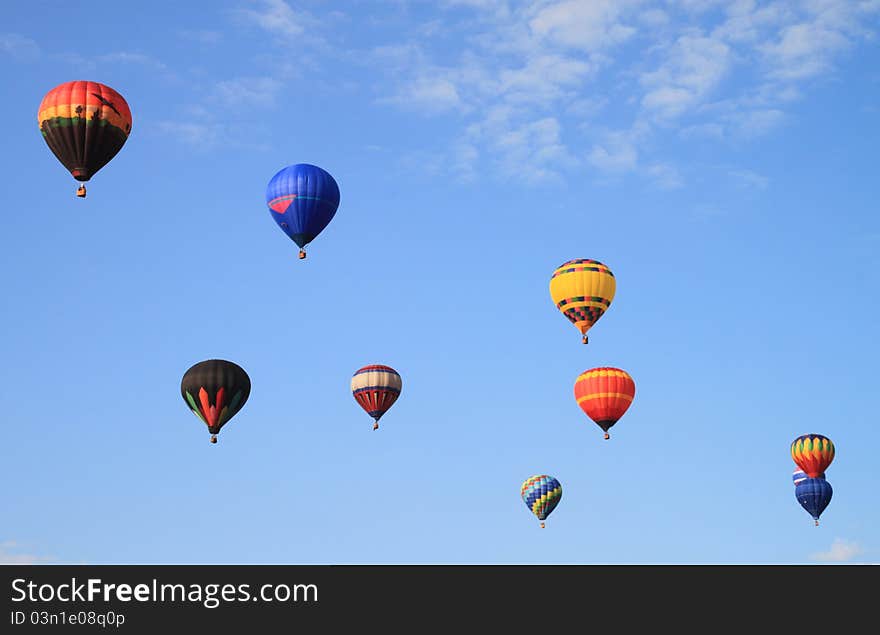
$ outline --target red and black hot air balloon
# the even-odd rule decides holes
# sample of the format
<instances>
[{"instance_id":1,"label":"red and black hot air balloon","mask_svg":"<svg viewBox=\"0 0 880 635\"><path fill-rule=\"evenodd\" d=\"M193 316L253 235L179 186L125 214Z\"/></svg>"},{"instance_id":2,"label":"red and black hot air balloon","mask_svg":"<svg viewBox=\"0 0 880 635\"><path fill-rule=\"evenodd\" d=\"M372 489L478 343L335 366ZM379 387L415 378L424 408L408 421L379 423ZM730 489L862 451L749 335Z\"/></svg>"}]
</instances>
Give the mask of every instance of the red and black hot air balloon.
<instances>
[{"instance_id":1,"label":"red and black hot air balloon","mask_svg":"<svg viewBox=\"0 0 880 635\"><path fill-rule=\"evenodd\" d=\"M243 407L249 396L251 388L250 378L240 366L232 362L219 359L213 359L197 363L186 371L181 382L181 395L194 414L206 424L211 435L211 443L216 443L221 428Z\"/></svg>"},{"instance_id":2,"label":"red and black hot air balloon","mask_svg":"<svg viewBox=\"0 0 880 635\"><path fill-rule=\"evenodd\" d=\"M43 138L58 159L78 182L87 182L120 151L131 131L132 117L129 106L123 97L113 89L101 83L89 81L71 81L55 87L44 96L38 111L38 121ZM85 185L80 185L76 196L86 197Z\"/></svg>"}]
</instances>

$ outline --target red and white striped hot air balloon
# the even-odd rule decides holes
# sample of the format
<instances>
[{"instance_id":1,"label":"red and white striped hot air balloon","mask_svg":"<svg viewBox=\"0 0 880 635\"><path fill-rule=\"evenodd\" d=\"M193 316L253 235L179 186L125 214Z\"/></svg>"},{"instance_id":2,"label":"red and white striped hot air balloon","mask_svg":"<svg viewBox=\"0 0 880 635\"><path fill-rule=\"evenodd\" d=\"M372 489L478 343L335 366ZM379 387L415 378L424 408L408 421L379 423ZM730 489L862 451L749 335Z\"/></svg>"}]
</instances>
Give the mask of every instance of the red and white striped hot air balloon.
<instances>
[{"instance_id":1,"label":"red and white striped hot air balloon","mask_svg":"<svg viewBox=\"0 0 880 635\"><path fill-rule=\"evenodd\" d=\"M381 365L369 365L361 368L354 373L351 382L351 388L354 398L360 405L374 420L373 430L378 429L380 419L396 401L401 393L402 383L401 377L398 372L389 366Z\"/></svg>"}]
</instances>

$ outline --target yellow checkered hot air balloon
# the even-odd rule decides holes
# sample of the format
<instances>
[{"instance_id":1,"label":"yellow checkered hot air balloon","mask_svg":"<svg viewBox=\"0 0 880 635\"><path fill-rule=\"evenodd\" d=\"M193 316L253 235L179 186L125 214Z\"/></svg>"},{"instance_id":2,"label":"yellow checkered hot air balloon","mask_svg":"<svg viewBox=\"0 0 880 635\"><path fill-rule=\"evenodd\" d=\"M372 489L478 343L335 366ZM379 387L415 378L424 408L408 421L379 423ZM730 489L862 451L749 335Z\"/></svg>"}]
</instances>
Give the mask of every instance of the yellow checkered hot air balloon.
<instances>
[{"instance_id":1,"label":"yellow checkered hot air balloon","mask_svg":"<svg viewBox=\"0 0 880 635\"><path fill-rule=\"evenodd\" d=\"M587 332L599 319L610 306L615 294L616 286L615 278L609 268L601 262L589 259L575 259L565 263L554 271L550 281L550 291L551 297L556 306L578 329L583 336L583 344L588 343Z\"/></svg>"}]
</instances>

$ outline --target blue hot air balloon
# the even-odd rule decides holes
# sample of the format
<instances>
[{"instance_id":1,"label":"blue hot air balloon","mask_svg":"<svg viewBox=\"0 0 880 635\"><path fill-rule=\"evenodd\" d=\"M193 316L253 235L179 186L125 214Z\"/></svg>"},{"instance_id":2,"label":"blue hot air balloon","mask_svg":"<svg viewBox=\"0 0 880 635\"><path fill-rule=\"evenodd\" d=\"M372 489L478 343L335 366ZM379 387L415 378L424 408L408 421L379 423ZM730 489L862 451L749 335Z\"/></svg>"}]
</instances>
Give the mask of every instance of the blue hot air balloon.
<instances>
[{"instance_id":1,"label":"blue hot air balloon","mask_svg":"<svg viewBox=\"0 0 880 635\"><path fill-rule=\"evenodd\" d=\"M800 468L796 468L793 472L792 476L792 480L795 486L802 482L810 477ZM825 479L825 474L824 472L819 475L819 478Z\"/></svg>"},{"instance_id":2,"label":"blue hot air balloon","mask_svg":"<svg viewBox=\"0 0 880 635\"><path fill-rule=\"evenodd\" d=\"M314 165L301 163L289 166L276 173L267 186L266 199L271 215L285 233L300 247L299 258L306 258L305 247L327 226L336 213L340 200L339 188L335 180L327 171Z\"/></svg>"},{"instance_id":3,"label":"blue hot air balloon","mask_svg":"<svg viewBox=\"0 0 880 635\"><path fill-rule=\"evenodd\" d=\"M823 478L807 478L797 484L795 489L796 497L800 505L812 516L815 521L815 525L819 526L819 517L831 501L833 492L831 485Z\"/></svg>"}]
</instances>

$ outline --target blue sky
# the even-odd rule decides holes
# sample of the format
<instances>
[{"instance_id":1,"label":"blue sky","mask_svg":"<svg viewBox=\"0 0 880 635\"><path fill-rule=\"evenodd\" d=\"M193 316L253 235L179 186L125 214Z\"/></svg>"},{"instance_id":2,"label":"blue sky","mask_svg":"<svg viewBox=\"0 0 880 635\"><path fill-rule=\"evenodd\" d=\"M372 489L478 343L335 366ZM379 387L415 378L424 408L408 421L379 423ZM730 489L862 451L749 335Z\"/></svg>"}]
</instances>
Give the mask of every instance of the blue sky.
<instances>
[{"instance_id":1,"label":"blue sky","mask_svg":"<svg viewBox=\"0 0 880 635\"><path fill-rule=\"evenodd\" d=\"M875 408L880 272L876 153L880 107L879 1L483 1L229 1L196 5L158 0L98 11L91 3L31 2L7 6L0 35L1 116L6 123L0 240L3 290L0 443L0 562L96 563L784 563L880 561ZM86 200L39 136L35 113L45 91L73 78L100 81L120 91L133 109L132 135L118 156L91 180ZM281 167L303 161L328 169L340 185L340 210L302 262L265 207L265 184ZM179 396L180 377L196 361L217 357L239 362L254 382L250 400L213 444ZM578 334L551 303L547 286L553 268L572 258L598 258L615 272L618 295L583 347ZM625 368L637 382L636 401L607 441L575 404L572 388L578 373L603 364ZM794 499L789 444L807 431L833 439L838 455L826 474L835 494L817 529ZM376 433L348 390L352 372L371 362L392 365L403 376L403 393ZM523 479L542 472L561 480L563 498L542 531L518 495Z\"/></svg>"}]
</instances>

